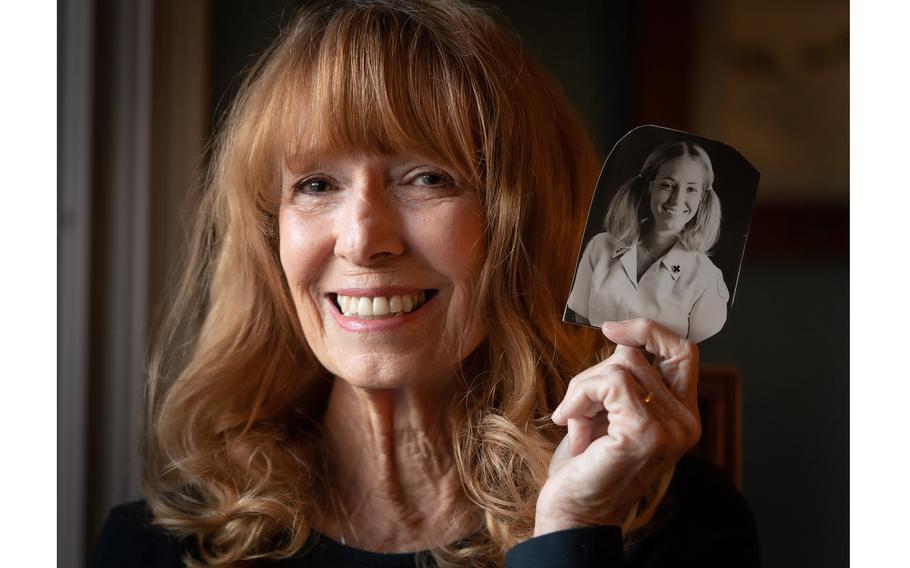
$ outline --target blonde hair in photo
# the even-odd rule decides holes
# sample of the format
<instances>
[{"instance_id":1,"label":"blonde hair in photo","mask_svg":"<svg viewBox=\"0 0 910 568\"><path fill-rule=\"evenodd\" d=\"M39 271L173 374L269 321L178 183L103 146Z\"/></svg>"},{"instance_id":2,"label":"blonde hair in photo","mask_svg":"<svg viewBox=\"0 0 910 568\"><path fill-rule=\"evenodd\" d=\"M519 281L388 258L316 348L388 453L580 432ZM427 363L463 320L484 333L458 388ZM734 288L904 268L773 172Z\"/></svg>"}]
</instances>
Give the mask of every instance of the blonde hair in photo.
<instances>
[{"instance_id":1,"label":"blonde hair in photo","mask_svg":"<svg viewBox=\"0 0 910 568\"><path fill-rule=\"evenodd\" d=\"M450 165L479 192L484 219L487 256L474 295L484 316L487 339L463 364L464 396L451 408L451 436L465 493L483 512L484 527L464 546L432 551L439 564L501 565L505 551L532 534L537 493L546 479L549 458L565 431L548 420L572 376L605 355L603 338L592 330L562 324L560 316L575 267L567 249L578 244L600 162L584 128L557 83L530 58L515 37L483 10L456 1L401 0L322 3L305 7L248 74L216 138L192 253L151 359L148 393L145 494L158 524L190 542L189 566L246 566L259 559L284 559L300 551L327 506L318 425L331 381L306 344L278 258L277 219L281 163L305 157L314 147L385 153L415 153ZM626 534L647 523L669 479L668 475L626 523Z\"/></svg>"}]
</instances>

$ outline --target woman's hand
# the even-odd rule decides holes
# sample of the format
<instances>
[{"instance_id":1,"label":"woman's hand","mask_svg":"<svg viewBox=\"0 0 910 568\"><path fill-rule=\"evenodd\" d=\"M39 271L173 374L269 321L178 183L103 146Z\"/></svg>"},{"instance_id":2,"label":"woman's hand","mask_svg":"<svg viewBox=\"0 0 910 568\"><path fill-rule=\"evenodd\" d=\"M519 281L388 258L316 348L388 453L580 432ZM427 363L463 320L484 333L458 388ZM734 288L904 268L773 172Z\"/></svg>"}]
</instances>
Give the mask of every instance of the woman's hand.
<instances>
[{"instance_id":1,"label":"woman's hand","mask_svg":"<svg viewBox=\"0 0 910 568\"><path fill-rule=\"evenodd\" d=\"M618 345L613 355L571 379L565 398L551 416L555 423L568 426L568 433L557 449L550 464L549 475L537 501L535 536L570 528L595 525L622 525L633 505L698 439L701 433L696 394L699 356L696 345L652 321L639 319L625 322L608 322L603 325L603 335ZM655 365L650 364L645 352L654 355Z\"/></svg>"}]
</instances>

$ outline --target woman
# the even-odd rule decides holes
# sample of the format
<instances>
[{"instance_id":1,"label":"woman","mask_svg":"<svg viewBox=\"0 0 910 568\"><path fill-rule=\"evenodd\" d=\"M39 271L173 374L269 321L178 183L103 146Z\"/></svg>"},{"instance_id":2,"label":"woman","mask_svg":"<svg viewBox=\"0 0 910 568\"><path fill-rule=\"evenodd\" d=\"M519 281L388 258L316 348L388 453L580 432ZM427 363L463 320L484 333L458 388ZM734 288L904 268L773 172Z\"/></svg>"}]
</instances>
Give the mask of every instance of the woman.
<instances>
[{"instance_id":1,"label":"woman","mask_svg":"<svg viewBox=\"0 0 910 568\"><path fill-rule=\"evenodd\" d=\"M579 263L568 305L584 322L599 325L605 321L643 317L658 321L683 337L698 342L717 333L724 324L729 293L720 271L706 255L718 239L721 217L720 202L713 189L714 175L709 155L697 143L680 141L663 144L648 156L640 174L626 182L613 198L605 220L605 232L597 235L588 243Z\"/></svg>"},{"instance_id":2,"label":"woman","mask_svg":"<svg viewBox=\"0 0 910 568\"><path fill-rule=\"evenodd\" d=\"M642 535L670 481L673 464L699 437L696 402L697 350L691 343L648 321L605 325L604 334L619 345L610 357L598 353L598 334L560 324L557 307L569 288L562 243L577 240L598 160L578 119L555 84L503 28L478 9L453 1L350 1L307 7L251 73L219 136L194 255L150 375L145 502L113 510L94 555L94 566L248 566L259 562L281 566L446 565L530 565L556 558L581 565L622 562L623 546L639 538L642 562L655 559ZM181 333L195 321L198 325L189 342ZM659 358L655 368L646 361L646 350Z\"/></svg>"}]
</instances>

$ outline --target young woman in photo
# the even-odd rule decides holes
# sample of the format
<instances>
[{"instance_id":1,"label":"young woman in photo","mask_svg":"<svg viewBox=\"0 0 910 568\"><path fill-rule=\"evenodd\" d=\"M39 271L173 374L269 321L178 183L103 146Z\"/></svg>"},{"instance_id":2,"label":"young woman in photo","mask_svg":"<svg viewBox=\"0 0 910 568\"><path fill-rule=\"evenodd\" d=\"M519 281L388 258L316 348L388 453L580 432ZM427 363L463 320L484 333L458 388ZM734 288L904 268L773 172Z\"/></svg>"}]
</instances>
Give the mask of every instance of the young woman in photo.
<instances>
[{"instance_id":1,"label":"young woman in photo","mask_svg":"<svg viewBox=\"0 0 910 568\"><path fill-rule=\"evenodd\" d=\"M710 158L702 147L692 142L679 141L664 144L654 150L646 159L640 173L623 184L611 202L604 224L605 231L593 237L586 246L579 265L567 306L576 313L578 322L601 326L606 321L621 321L636 318L648 318L659 322L683 337L698 342L717 333L725 323L729 293L722 274L707 255L718 239L721 219L721 203L713 189L714 173Z\"/></svg>"}]
</instances>

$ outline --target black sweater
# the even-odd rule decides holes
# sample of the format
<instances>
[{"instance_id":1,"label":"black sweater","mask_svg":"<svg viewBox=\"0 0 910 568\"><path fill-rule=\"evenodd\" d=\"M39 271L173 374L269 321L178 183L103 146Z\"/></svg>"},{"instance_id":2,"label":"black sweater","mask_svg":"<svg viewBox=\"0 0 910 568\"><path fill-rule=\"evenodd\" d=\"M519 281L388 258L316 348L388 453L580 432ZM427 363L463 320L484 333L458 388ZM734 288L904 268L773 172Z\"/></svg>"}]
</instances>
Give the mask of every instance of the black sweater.
<instances>
[{"instance_id":1,"label":"black sweater","mask_svg":"<svg viewBox=\"0 0 910 568\"><path fill-rule=\"evenodd\" d=\"M620 566L647 568L693 566L708 567L754 567L759 565L756 528L751 514L743 498L718 470L704 461L687 456L679 462L664 505L660 508L654 528L624 552L619 528L610 526L574 529L552 533L524 541L509 551L506 561L507 568L602 568ZM143 501L114 507L108 517L90 563L90 568L182 568L183 545L173 537L151 523L152 515ZM346 546L319 535L314 535L315 544L293 558L267 565L279 568L317 568L415 567L417 558L415 553L385 554L366 551Z\"/></svg>"}]
</instances>

